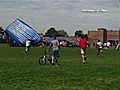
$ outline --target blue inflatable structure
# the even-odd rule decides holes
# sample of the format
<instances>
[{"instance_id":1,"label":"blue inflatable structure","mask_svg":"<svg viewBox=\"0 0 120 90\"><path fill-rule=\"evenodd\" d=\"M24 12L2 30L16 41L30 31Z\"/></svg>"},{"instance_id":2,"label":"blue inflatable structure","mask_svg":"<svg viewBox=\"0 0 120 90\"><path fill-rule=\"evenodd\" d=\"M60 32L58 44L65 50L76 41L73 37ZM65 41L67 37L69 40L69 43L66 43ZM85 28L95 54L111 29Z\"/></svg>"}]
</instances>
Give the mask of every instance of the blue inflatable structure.
<instances>
[{"instance_id":1,"label":"blue inflatable structure","mask_svg":"<svg viewBox=\"0 0 120 90\"><path fill-rule=\"evenodd\" d=\"M17 45L21 46L25 45L26 40L30 40L32 43L32 45L38 45L43 41L41 36L31 27L27 24L18 18L10 24L5 30L6 35L8 36L9 42L11 45Z\"/></svg>"}]
</instances>

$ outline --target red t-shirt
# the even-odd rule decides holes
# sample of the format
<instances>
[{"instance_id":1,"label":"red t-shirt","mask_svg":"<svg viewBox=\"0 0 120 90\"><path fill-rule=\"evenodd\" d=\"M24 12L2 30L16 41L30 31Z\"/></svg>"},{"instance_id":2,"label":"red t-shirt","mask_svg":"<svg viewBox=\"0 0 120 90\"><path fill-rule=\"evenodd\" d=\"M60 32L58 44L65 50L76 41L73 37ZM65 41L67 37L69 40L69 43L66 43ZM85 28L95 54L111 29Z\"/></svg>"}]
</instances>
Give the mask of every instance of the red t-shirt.
<instances>
[{"instance_id":1,"label":"red t-shirt","mask_svg":"<svg viewBox=\"0 0 120 90\"><path fill-rule=\"evenodd\" d=\"M80 48L83 49L87 48L87 40L84 38L82 38L78 40L80 45Z\"/></svg>"}]
</instances>

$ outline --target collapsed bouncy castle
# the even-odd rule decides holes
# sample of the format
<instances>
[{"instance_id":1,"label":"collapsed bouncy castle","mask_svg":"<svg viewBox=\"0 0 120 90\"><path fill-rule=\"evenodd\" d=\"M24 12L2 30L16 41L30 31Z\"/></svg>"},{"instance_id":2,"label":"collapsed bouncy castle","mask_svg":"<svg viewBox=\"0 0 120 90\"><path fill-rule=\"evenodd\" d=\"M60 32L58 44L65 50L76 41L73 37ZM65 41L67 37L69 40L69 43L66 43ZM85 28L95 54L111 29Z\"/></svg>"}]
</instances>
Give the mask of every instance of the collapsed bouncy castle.
<instances>
[{"instance_id":1,"label":"collapsed bouncy castle","mask_svg":"<svg viewBox=\"0 0 120 90\"><path fill-rule=\"evenodd\" d=\"M10 46L11 45L24 46L26 41L26 40L30 40L32 43L32 45L38 45L42 42L42 38L32 27L21 20L21 19L18 18L10 24L5 30L5 32L8 38Z\"/></svg>"}]
</instances>

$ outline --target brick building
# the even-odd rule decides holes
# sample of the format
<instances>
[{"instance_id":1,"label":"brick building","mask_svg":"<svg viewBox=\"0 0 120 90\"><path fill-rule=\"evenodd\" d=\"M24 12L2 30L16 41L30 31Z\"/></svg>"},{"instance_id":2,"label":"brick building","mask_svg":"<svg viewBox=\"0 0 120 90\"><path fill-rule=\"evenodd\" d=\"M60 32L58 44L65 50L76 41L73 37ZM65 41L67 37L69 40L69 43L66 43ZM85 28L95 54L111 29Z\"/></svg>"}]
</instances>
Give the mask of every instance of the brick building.
<instances>
[{"instance_id":1,"label":"brick building","mask_svg":"<svg viewBox=\"0 0 120 90\"><path fill-rule=\"evenodd\" d=\"M88 40L91 46L94 42L95 43L99 40L103 41L101 42L105 42L109 41L113 44L117 42L120 42L120 30L110 30L110 31L104 28L99 28L95 31L88 31Z\"/></svg>"}]
</instances>

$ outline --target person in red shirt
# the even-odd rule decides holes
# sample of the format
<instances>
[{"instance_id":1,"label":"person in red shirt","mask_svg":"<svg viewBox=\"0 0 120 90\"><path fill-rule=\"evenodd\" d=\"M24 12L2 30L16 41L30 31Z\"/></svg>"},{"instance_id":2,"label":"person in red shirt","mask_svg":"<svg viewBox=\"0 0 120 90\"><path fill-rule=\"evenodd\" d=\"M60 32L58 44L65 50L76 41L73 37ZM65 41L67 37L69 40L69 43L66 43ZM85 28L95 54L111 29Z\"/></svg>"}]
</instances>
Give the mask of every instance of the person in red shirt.
<instances>
[{"instance_id":1,"label":"person in red shirt","mask_svg":"<svg viewBox=\"0 0 120 90\"><path fill-rule=\"evenodd\" d=\"M86 54L87 42L86 38L83 37L85 36L81 36L81 38L76 40L79 42L80 47L80 51L83 62L84 64L86 61Z\"/></svg>"}]
</instances>

